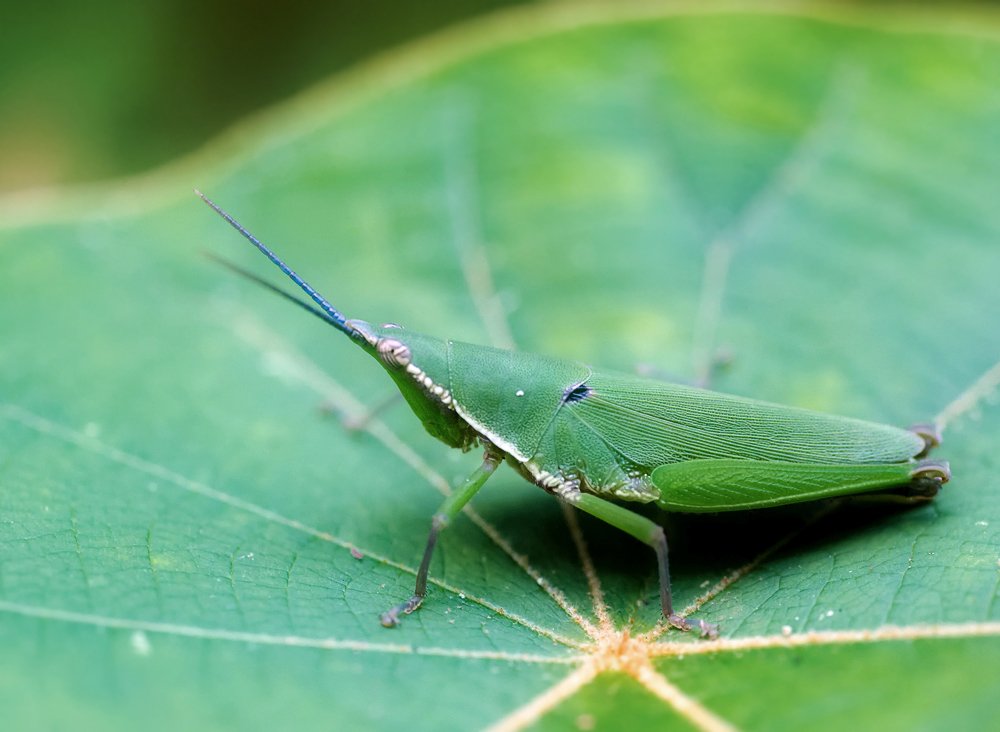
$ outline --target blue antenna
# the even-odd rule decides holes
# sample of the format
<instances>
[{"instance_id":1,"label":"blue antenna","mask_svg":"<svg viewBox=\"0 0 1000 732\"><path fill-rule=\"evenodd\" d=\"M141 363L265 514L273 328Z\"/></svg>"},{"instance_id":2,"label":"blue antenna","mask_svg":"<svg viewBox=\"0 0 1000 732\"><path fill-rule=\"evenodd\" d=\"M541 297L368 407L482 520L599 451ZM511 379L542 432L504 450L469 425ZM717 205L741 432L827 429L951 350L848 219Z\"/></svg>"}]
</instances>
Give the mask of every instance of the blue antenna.
<instances>
[{"instance_id":1,"label":"blue antenna","mask_svg":"<svg viewBox=\"0 0 1000 732\"><path fill-rule=\"evenodd\" d=\"M356 331L346 325L346 319L321 295L294 271L280 258L225 211L197 189L195 193L249 241L308 295L319 307L323 314L323 319L349 336L357 337ZM250 278L262 284L262 280L251 275ZM286 294L280 293L289 299L299 302ZM270 285L265 285L270 289L281 292ZM317 315L320 313L307 309ZM239 269L228 265L232 269ZM247 273L240 272L246 276Z\"/></svg>"}]
</instances>

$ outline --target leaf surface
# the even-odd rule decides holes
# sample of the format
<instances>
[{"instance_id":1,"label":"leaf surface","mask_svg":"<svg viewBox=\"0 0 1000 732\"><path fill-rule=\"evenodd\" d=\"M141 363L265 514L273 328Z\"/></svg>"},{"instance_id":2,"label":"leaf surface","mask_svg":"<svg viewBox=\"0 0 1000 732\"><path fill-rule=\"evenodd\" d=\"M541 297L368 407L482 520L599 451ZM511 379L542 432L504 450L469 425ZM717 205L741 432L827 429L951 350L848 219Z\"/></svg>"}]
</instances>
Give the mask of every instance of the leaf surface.
<instances>
[{"instance_id":1,"label":"leaf surface","mask_svg":"<svg viewBox=\"0 0 1000 732\"><path fill-rule=\"evenodd\" d=\"M68 194L34 207L3 201L0 260L0 703L10 729L342 726L379 729L566 728L842 729L850 721L882 729L986 728L997 716L995 680L1000 672L998 409L1000 226L1000 54L994 17L978 18L974 29L944 30L943 19L893 14L693 13L580 7L533 10L465 28L314 92L167 172L105 192ZM861 504L720 516L666 517L677 599L723 629L720 642L645 637L658 617L652 551L590 520L565 514L552 499L503 467L440 542L426 605L394 631L380 627L377 614L410 594L431 513L478 462L432 441L404 408L389 409L358 434L317 412L321 402L355 416L391 393L386 374L334 332L204 262L206 248L272 273L187 190L197 184L274 247L348 315L468 341L509 345L625 370L643 362L689 378L703 374L718 347L735 355L715 386L734 393L901 425L938 418L955 477L935 503L912 509Z\"/></svg>"}]
</instances>

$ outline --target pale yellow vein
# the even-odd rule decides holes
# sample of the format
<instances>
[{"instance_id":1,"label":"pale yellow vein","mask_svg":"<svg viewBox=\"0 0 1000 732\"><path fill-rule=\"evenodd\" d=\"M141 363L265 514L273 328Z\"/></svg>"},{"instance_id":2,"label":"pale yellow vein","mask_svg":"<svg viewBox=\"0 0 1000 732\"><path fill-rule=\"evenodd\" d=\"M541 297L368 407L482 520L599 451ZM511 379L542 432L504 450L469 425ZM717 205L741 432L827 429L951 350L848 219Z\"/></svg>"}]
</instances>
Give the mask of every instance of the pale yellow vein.
<instances>
[{"instance_id":1,"label":"pale yellow vein","mask_svg":"<svg viewBox=\"0 0 1000 732\"><path fill-rule=\"evenodd\" d=\"M301 648L457 658L462 659L492 660L516 663L565 665L577 663L582 659L579 655L551 656L489 650L480 651L456 648L423 647L406 644L380 643L358 640L261 633L123 618L29 605L0 600L0 611L33 618L106 628L147 632L158 634L221 641Z\"/></svg>"},{"instance_id":2,"label":"pale yellow vein","mask_svg":"<svg viewBox=\"0 0 1000 732\"><path fill-rule=\"evenodd\" d=\"M576 669L561 680L516 709L494 724L487 728L487 732L516 732L532 725L548 712L594 679L598 672L597 668L592 664L587 663Z\"/></svg>"},{"instance_id":3,"label":"pale yellow vein","mask_svg":"<svg viewBox=\"0 0 1000 732\"><path fill-rule=\"evenodd\" d=\"M410 574L416 575L415 569L375 552L343 540L331 534L253 503L190 479L154 462L138 457L79 432L57 424L15 405L0 404L0 415L45 435L58 439L122 465L162 480L190 492L257 516L262 519L306 534L349 550L355 548L371 560ZM566 646L580 648L582 644L509 611L490 601L435 578L429 578L429 582L443 589L489 609L499 615Z\"/></svg>"},{"instance_id":4,"label":"pale yellow vein","mask_svg":"<svg viewBox=\"0 0 1000 732\"><path fill-rule=\"evenodd\" d=\"M733 732L736 728L672 684L663 676L656 671L650 663L646 662L636 669L635 677L647 690L666 703L695 726L706 732Z\"/></svg>"},{"instance_id":5,"label":"pale yellow vein","mask_svg":"<svg viewBox=\"0 0 1000 732\"><path fill-rule=\"evenodd\" d=\"M595 615L598 619L601 635L606 635L614 631L613 624L607 607L599 577L594 566L591 556L577 518L576 509L560 501L561 507L572 538L576 547L588 585L589 590ZM597 638L597 631L591 632L591 636Z\"/></svg>"},{"instance_id":6,"label":"pale yellow vein","mask_svg":"<svg viewBox=\"0 0 1000 732\"><path fill-rule=\"evenodd\" d=\"M583 663L580 667L509 714L488 729L506 731L521 730L535 723L545 714L603 672L621 672L634 678L659 699L665 702L700 729L718 732L733 730L732 725L667 681L652 665L651 660L658 657L683 657L693 655L840 644L901 641L927 639L1000 637L1000 622L923 625L907 627L887 626L872 630L823 631L707 641L694 640L652 643L630 636L627 629L607 634L591 647L588 654L576 659Z\"/></svg>"},{"instance_id":7,"label":"pale yellow vein","mask_svg":"<svg viewBox=\"0 0 1000 732\"><path fill-rule=\"evenodd\" d=\"M489 259L482 241L478 194L478 174L474 153L473 131L475 118L474 111L465 98L454 92L450 104L446 106L447 123L443 125L445 146L444 157L447 204L453 239L468 292L494 346L500 348L515 349L515 342L500 297L496 290Z\"/></svg>"},{"instance_id":8,"label":"pale yellow vein","mask_svg":"<svg viewBox=\"0 0 1000 732\"><path fill-rule=\"evenodd\" d=\"M748 202L738 218L711 241L706 251L701 290L695 322L692 361L693 373L697 383L709 383L718 328L721 320L724 298L733 256L739 243L746 240L789 195L821 157L823 150L822 142L829 138L844 109L846 96L853 86L855 76L842 68L834 73L824 99L820 105L815 123L799 140L784 162L779 165L770 178Z\"/></svg>"},{"instance_id":9,"label":"pale yellow vein","mask_svg":"<svg viewBox=\"0 0 1000 732\"><path fill-rule=\"evenodd\" d=\"M982 401L995 394L1000 385L1000 361L999 361L986 371L971 385L942 410L934 419L937 426L942 431L957 418L968 413L977 407Z\"/></svg>"},{"instance_id":10,"label":"pale yellow vein","mask_svg":"<svg viewBox=\"0 0 1000 732\"><path fill-rule=\"evenodd\" d=\"M612 631L602 636L583 660L583 665L524 704L510 713L489 729L507 731L524 729L538 721L542 716L603 672L619 672L633 677L658 698L668 703L681 715L700 728L714 732L727 732L732 729L728 724L668 682L652 668L649 650L655 646L631 637L627 629L619 632Z\"/></svg>"},{"instance_id":11,"label":"pale yellow vein","mask_svg":"<svg viewBox=\"0 0 1000 732\"><path fill-rule=\"evenodd\" d=\"M512 545L503 537L495 527L484 519L472 508L466 507L465 511L477 526L535 582L564 612L571 619L589 636L593 638L596 631L593 626L573 604L569 602L564 593L550 582L530 564L525 555L513 549ZM567 643L575 647L581 647L577 641Z\"/></svg>"},{"instance_id":12,"label":"pale yellow vein","mask_svg":"<svg viewBox=\"0 0 1000 732\"><path fill-rule=\"evenodd\" d=\"M682 656L738 651L776 649L828 645L904 641L928 639L953 639L1000 636L1000 621L947 624L933 624L906 626L885 626L874 629L823 631L737 638L729 638L697 642L683 641L651 643L648 650L652 656Z\"/></svg>"}]
</instances>

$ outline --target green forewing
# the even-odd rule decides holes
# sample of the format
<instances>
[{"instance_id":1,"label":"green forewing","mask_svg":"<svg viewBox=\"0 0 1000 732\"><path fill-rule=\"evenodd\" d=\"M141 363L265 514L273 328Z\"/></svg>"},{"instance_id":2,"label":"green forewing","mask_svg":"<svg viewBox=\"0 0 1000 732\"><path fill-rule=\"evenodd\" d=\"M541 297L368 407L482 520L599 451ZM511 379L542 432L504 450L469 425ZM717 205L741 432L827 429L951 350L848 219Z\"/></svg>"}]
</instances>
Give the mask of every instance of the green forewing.
<instances>
[{"instance_id":1,"label":"green forewing","mask_svg":"<svg viewBox=\"0 0 1000 732\"><path fill-rule=\"evenodd\" d=\"M731 458L795 463L842 464L892 463L908 460L925 448L922 439L908 431L894 427L763 402L680 385L642 379L627 374L595 373L587 382L593 392L583 400L566 405L566 410L576 417L582 429L590 429L617 452L635 464L651 470L662 465L686 460Z\"/></svg>"}]
</instances>

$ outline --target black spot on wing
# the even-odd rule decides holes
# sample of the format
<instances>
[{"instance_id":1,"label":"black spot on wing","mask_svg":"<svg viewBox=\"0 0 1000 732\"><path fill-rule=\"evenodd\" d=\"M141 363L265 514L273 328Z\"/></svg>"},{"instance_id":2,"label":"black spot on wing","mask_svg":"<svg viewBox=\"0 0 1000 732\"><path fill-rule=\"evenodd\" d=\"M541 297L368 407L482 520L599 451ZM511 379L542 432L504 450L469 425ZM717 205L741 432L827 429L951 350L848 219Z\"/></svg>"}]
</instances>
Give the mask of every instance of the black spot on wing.
<instances>
[{"instance_id":1,"label":"black spot on wing","mask_svg":"<svg viewBox=\"0 0 1000 732\"><path fill-rule=\"evenodd\" d=\"M582 383L566 389L564 393L562 401L564 404L578 402L586 398L592 393L592 389L584 383Z\"/></svg>"}]
</instances>

